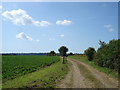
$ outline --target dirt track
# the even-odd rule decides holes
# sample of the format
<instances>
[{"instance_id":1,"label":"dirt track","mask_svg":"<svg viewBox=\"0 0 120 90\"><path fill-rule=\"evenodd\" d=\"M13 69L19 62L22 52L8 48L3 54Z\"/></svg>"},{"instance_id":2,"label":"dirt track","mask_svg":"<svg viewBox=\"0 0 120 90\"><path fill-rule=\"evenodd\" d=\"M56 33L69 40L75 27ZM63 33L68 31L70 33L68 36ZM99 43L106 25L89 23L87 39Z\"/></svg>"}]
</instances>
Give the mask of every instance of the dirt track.
<instances>
[{"instance_id":1,"label":"dirt track","mask_svg":"<svg viewBox=\"0 0 120 90\"><path fill-rule=\"evenodd\" d=\"M57 84L57 87L60 88L118 88L118 82L117 80L112 78L108 76L104 73L100 72L92 67L91 66L79 61L71 59L68 59L68 60L70 63L71 64L69 68L70 70L69 72L64 79L60 81L61 82Z\"/></svg>"}]
</instances>

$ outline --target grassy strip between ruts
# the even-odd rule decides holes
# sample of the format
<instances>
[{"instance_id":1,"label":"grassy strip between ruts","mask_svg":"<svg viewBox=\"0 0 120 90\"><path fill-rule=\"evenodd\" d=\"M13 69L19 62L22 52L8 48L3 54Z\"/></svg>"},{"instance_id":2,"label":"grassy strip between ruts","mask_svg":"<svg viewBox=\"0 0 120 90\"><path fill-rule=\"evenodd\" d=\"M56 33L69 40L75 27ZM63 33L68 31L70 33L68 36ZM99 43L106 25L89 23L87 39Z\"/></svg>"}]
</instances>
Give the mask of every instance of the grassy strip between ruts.
<instances>
[{"instance_id":1,"label":"grassy strip between ruts","mask_svg":"<svg viewBox=\"0 0 120 90\"><path fill-rule=\"evenodd\" d=\"M77 63L78 67L79 67L80 71L85 78L86 79L95 84L92 85L95 85L91 87L97 88L101 88L101 85L103 87L104 86L97 78L96 80L96 76L95 78L92 74L84 65ZM89 82L88 81L88 83L89 83Z\"/></svg>"},{"instance_id":2,"label":"grassy strip between ruts","mask_svg":"<svg viewBox=\"0 0 120 90\"><path fill-rule=\"evenodd\" d=\"M101 67L93 63L95 62L91 61L88 61L86 56L74 55L73 56L69 56L69 58L72 58L80 61L90 65L95 68L101 72L103 72L117 79L118 77L118 73L110 69L103 67Z\"/></svg>"},{"instance_id":3,"label":"grassy strip between ruts","mask_svg":"<svg viewBox=\"0 0 120 90\"><path fill-rule=\"evenodd\" d=\"M60 62L55 63L50 66L37 71L32 73L30 73L15 79L7 81L8 82L3 83L3 88L54 88L57 80L59 80L63 78L66 73L67 75L68 69L68 64L62 64L62 60L58 61Z\"/></svg>"}]
</instances>

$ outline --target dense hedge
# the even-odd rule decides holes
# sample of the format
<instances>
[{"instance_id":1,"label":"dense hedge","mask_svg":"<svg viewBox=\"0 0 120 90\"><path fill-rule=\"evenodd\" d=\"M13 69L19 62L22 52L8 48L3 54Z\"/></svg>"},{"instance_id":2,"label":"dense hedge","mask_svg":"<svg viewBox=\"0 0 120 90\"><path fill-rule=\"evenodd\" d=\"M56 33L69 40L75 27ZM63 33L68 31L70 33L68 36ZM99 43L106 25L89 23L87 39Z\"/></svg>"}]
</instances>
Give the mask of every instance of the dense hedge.
<instances>
[{"instance_id":1,"label":"dense hedge","mask_svg":"<svg viewBox=\"0 0 120 90\"><path fill-rule=\"evenodd\" d=\"M120 60L120 39L118 40L112 40L107 44L103 42L100 41L100 46L101 44L100 49L99 47L95 56L95 62L94 60L95 64L96 64L102 67L105 67L116 70L117 72L119 67L120 62L119 58Z\"/></svg>"}]
</instances>

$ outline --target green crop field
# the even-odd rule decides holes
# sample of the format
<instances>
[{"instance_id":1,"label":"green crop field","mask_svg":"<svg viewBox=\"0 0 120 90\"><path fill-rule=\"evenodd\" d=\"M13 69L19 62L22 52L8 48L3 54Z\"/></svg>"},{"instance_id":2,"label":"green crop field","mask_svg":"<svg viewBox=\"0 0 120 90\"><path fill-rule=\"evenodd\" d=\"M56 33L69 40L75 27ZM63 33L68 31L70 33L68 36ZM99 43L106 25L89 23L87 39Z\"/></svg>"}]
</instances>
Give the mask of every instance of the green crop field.
<instances>
[{"instance_id":1,"label":"green crop field","mask_svg":"<svg viewBox=\"0 0 120 90\"><path fill-rule=\"evenodd\" d=\"M2 58L2 74L3 82L7 81L5 80L13 79L20 76L25 75L25 74L33 72L42 68L43 67L51 65L51 64L59 61L61 59L57 56L42 56L28 55L30 56L26 55L21 56L11 55L3 55Z\"/></svg>"}]
</instances>

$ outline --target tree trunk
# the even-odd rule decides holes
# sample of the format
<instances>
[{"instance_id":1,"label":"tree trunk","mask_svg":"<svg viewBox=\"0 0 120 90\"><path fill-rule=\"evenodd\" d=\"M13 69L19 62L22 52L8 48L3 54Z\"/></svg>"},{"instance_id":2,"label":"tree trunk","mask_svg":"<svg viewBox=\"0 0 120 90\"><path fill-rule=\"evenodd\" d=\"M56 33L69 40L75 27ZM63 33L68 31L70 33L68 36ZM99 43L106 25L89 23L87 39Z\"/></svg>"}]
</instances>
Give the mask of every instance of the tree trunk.
<instances>
[{"instance_id":1,"label":"tree trunk","mask_svg":"<svg viewBox=\"0 0 120 90\"><path fill-rule=\"evenodd\" d=\"M64 55L63 57L63 65L64 63Z\"/></svg>"},{"instance_id":2,"label":"tree trunk","mask_svg":"<svg viewBox=\"0 0 120 90\"><path fill-rule=\"evenodd\" d=\"M66 58L66 64L67 62L67 56Z\"/></svg>"}]
</instances>

